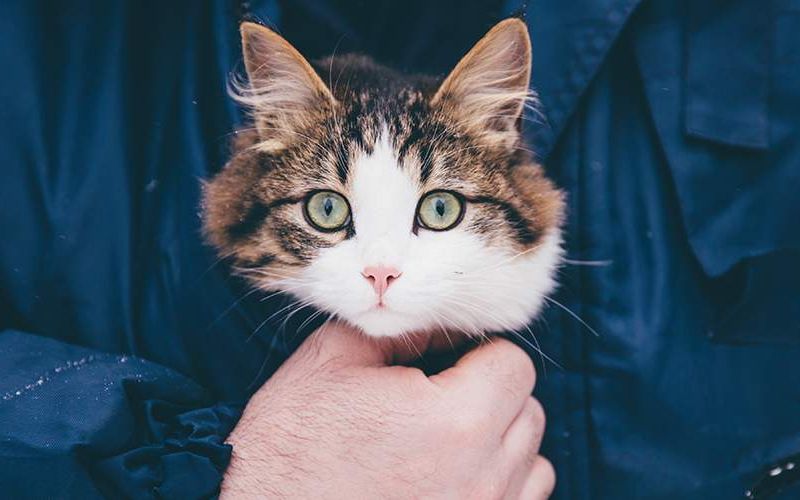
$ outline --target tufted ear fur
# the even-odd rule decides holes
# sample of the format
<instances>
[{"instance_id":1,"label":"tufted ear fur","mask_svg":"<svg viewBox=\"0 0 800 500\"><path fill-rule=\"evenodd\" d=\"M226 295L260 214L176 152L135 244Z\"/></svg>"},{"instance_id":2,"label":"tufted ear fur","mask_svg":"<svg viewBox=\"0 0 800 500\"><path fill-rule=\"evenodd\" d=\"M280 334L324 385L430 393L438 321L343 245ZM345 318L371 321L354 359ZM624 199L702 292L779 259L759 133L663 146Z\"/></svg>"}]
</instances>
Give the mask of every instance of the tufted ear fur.
<instances>
[{"instance_id":1,"label":"tufted ear fur","mask_svg":"<svg viewBox=\"0 0 800 500\"><path fill-rule=\"evenodd\" d=\"M529 88L531 68L531 46L526 25L523 21L513 18L498 23L463 57L441 85L432 99L432 105L441 107L472 132L481 135L490 142L510 146L517 142L519 121L523 110L530 97Z\"/></svg>"},{"instance_id":2,"label":"tufted ear fur","mask_svg":"<svg viewBox=\"0 0 800 500\"><path fill-rule=\"evenodd\" d=\"M241 24L242 47L248 82L236 85L234 91L238 100L251 110L263 142L260 147L277 148L293 139L285 136L298 133L296 129L308 123L312 123L317 114L331 109L336 106L336 101L328 88L308 62L290 43L270 29L251 22Z\"/></svg>"}]
</instances>

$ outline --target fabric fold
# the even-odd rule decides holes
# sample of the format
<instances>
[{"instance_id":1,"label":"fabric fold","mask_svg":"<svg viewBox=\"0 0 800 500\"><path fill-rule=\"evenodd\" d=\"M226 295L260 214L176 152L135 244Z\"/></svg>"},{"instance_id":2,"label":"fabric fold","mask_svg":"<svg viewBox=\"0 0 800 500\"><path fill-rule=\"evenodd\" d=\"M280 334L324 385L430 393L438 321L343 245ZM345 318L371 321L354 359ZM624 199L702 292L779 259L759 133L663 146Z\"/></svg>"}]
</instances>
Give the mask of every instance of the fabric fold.
<instances>
[{"instance_id":1,"label":"fabric fold","mask_svg":"<svg viewBox=\"0 0 800 500\"><path fill-rule=\"evenodd\" d=\"M240 416L240 405L215 402L203 388L177 372L139 358L100 352L17 331L0 332L0 423L0 483L9 497L62 497L66 490L82 497L141 498L208 498L216 495L231 454L231 447L223 442ZM48 472L48 480L34 483L26 482L19 467L34 467L39 463Z\"/></svg>"}]
</instances>

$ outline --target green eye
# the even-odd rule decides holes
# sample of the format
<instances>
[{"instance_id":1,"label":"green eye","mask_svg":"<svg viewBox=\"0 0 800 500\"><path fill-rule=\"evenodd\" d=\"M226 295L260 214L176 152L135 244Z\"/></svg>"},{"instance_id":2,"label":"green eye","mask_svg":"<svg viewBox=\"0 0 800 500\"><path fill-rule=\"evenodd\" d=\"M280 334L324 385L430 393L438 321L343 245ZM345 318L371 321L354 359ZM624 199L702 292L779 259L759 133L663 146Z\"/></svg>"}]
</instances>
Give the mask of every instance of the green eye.
<instances>
[{"instance_id":1,"label":"green eye","mask_svg":"<svg viewBox=\"0 0 800 500\"><path fill-rule=\"evenodd\" d=\"M457 225L462 219L464 211L464 205L460 196L448 191L435 191L429 193L422 198L419 204L417 217L420 225L428 229L438 231L442 231L450 229Z\"/></svg>"},{"instance_id":2,"label":"green eye","mask_svg":"<svg viewBox=\"0 0 800 500\"><path fill-rule=\"evenodd\" d=\"M337 193L332 191L317 191L307 198L305 205L305 213L309 223L317 229L324 232L330 232L339 230L346 226L350 220L350 208L348 203L344 197Z\"/></svg>"}]
</instances>

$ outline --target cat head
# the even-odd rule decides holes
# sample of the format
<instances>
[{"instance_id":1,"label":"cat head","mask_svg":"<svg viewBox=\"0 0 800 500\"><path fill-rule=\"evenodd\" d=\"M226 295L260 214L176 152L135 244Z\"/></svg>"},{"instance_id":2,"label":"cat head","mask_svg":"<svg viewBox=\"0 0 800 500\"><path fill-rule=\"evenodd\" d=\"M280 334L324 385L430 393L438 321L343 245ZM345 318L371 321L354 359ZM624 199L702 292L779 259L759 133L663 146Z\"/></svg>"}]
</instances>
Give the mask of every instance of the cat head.
<instances>
[{"instance_id":1,"label":"cat head","mask_svg":"<svg viewBox=\"0 0 800 500\"><path fill-rule=\"evenodd\" d=\"M523 328L530 321L554 286L554 273L560 259L560 226L563 213L563 198L525 148L520 133L521 114L529 99L531 48L525 23L511 18L496 25L461 60L444 80L400 74L360 56L337 56L312 65L282 37L260 25L245 22L241 28L247 82L234 86L237 99L251 112L253 128L237 132L233 158L219 174L204 185L203 215L206 238L259 288L283 292L361 328L367 334L378 337L444 330L474 335Z\"/></svg>"}]
</instances>

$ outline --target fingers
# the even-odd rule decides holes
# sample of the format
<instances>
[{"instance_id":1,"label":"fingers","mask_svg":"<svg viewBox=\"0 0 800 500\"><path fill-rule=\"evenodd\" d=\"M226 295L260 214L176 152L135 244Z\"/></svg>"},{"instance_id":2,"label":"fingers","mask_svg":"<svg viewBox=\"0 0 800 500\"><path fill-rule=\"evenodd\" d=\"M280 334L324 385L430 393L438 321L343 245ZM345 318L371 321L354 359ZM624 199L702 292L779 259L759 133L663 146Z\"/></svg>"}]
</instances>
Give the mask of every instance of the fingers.
<instances>
[{"instance_id":1,"label":"fingers","mask_svg":"<svg viewBox=\"0 0 800 500\"><path fill-rule=\"evenodd\" d=\"M314 363L318 365L332 363L349 366L384 366L390 363L393 356L388 343L369 337L356 328L342 322L332 321L326 323L313 333L304 343L298 351L301 354L306 354L310 356Z\"/></svg>"},{"instance_id":2,"label":"fingers","mask_svg":"<svg viewBox=\"0 0 800 500\"><path fill-rule=\"evenodd\" d=\"M530 465L538 454L545 427L545 413L540 403L534 397L528 397L519 413L508 428L503 437L503 447L512 462L517 462L521 460Z\"/></svg>"},{"instance_id":3,"label":"fingers","mask_svg":"<svg viewBox=\"0 0 800 500\"><path fill-rule=\"evenodd\" d=\"M555 471L551 463L542 456L537 456L531 467L530 472L523 485L520 494L518 498L528 500L546 500L552 493L556 483L556 476Z\"/></svg>"},{"instance_id":4,"label":"fingers","mask_svg":"<svg viewBox=\"0 0 800 500\"><path fill-rule=\"evenodd\" d=\"M357 328L341 321L329 321L323 325L308 338L301 348L311 353L321 362L329 362L333 360L343 361L352 366L382 366L408 363L423 356L444 352L456 352L465 343L465 337L460 335L449 337L429 332L422 332L397 338L371 338Z\"/></svg>"},{"instance_id":5,"label":"fingers","mask_svg":"<svg viewBox=\"0 0 800 500\"><path fill-rule=\"evenodd\" d=\"M529 477L534 466L540 458L538 454L545 426L545 415L542 407L536 399L529 397L516 417L508 428L502 439L503 468L512 472L505 498L517 499L526 497L521 496L522 490L528 487Z\"/></svg>"},{"instance_id":6,"label":"fingers","mask_svg":"<svg viewBox=\"0 0 800 500\"><path fill-rule=\"evenodd\" d=\"M505 339L498 338L475 349L464 356L452 367L432 377L432 382L443 387L465 407L481 415L491 415L502 422L501 431L505 431L508 425L517 415L532 391L535 383L535 371L531 359L522 349Z\"/></svg>"}]
</instances>

